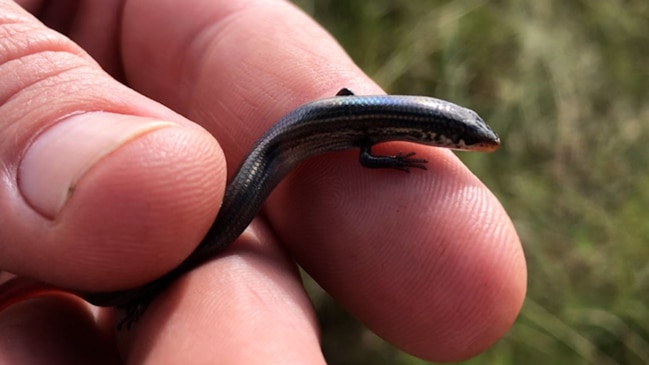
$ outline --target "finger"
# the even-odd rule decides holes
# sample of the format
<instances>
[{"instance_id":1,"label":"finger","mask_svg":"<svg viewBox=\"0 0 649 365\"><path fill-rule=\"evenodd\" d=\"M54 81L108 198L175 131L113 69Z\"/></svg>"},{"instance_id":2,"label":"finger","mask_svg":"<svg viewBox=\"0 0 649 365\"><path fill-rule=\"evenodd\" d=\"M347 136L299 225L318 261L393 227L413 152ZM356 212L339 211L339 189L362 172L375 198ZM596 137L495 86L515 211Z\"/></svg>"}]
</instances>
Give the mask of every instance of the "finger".
<instances>
[{"instance_id":1,"label":"finger","mask_svg":"<svg viewBox=\"0 0 649 365\"><path fill-rule=\"evenodd\" d=\"M376 85L361 72L324 30L289 3L281 1L222 1L192 0L184 2L183 12L178 12L177 2L170 0L159 1L143 0L127 3L124 12L124 65L130 84L145 94L162 102L199 123L217 137L228 158L229 174L233 173L241 159L258 137L287 112L304 103L320 98L333 96L345 85L360 94L381 92ZM150 57L161 49L168 57ZM174 27L167 26L172 14L174 18Z\"/></svg>"},{"instance_id":2,"label":"finger","mask_svg":"<svg viewBox=\"0 0 649 365\"><path fill-rule=\"evenodd\" d=\"M325 157L297 171L271 198L270 204L277 204L281 209L268 217L279 232L290 232L284 240L292 253L309 273L346 308L379 335L415 355L437 361L459 361L475 355L489 347L509 329L520 310L526 287L526 270L522 249L513 227L497 201L476 178L465 170L457 168L455 159L432 152L421 152L429 160L427 172L402 175L389 171L380 171L371 176L358 167L350 155L348 161L331 164Z\"/></svg>"},{"instance_id":3,"label":"finger","mask_svg":"<svg viewBox=\"0 0 649 365\"><path fill-rule=\"evenodd\" d=\"M123 82L123 73L119 49L120 40L119 38L123 0L85 1L79 0L63 1L39 0L17 0L16 2L32 14L36 14L40 21L50 28L70 38L95 60L101 65L103 70Z\"/></svg>"},{"instance_id":4,"label":"finger","mask_svg":"<svg viewBox=\"0 0 649 365\"><path fill-rule=\"evenodd\" d=\"M302 166L273 194L265 211L277 233L298 261L353 313L384 338L419 356L443 361L469 357L493 344L509 327L519 311L525 293L525 265L520 244L509 218L486 188L448 152L408 145L408 149L431 161L428 172L405 177L393 171L368 171L360 168L351 153L325 156ZM288 3L263 1L227 1L215 2L192 0L179 15L173 1L142 1L129 3L125 10L125 29L133 36L124 41L125 69L133 85L196 120L217 136L228 157L231 172L251 143L279 117L301 103L333 94L344 85L362 95L381 91L357 69L340 48L325 32ZM164 46L170 57L159 57L144 65L139 61ZM173 19L174 27L166 27Z\"/></svg>"},{"instance_id":5,"label":"finger","mask_svg":"<svg viewBox=\"0 0 649 365\"><path fill-rule=\"evenodd\" d=\"M16 305L0 313L0 363L25 365L32 364L46 365L51 364L115 364L119 362L119 355L116 350L116 346L105 335L97 331L94 318L88 307L77 298L56 296L58 297L43 297Z\"/></svg>"},{"instance_id":6,"label":"finger","mask_svg":"<svg viewBox=\"0 0 649 365\"><path fill-rule=\"evenodd\" d=\"M176 265L192 250L207 229L217 209L224 182L220 150L208 133L163 106L140 95L109 78L81 49L64 37L44 27L12 1L0 0L0 116L0 206L0 269L59 285L84 291L105 291L135 286L155 278Z\"/></svg>"},{"instance_id":7,"label":"finger","mask_svg":"<svg viewBox=\"0 0 649 365\"><path fill-rule=\"evenodd\" d=\"M303 290L297 269L287 256L272 239L267 229L261 224L254 224L252 229L226 254L191 272L176 282L149 307L145 315L137 324L132 333L126 334L131 338L126 351L129 361L135 363L168 364L183 363L266 364L278 363L325 364L319 346L318 332L314 313L308 298Z\"/></svg>"}]
</instances>

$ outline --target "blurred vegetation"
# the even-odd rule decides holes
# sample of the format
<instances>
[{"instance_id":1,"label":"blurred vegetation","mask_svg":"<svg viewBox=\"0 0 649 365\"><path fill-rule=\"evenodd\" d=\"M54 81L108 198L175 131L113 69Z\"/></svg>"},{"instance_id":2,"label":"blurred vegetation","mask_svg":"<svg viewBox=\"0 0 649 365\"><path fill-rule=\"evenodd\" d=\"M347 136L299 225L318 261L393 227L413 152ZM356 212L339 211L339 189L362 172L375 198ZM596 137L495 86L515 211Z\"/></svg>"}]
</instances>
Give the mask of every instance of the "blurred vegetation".
<instances>
[{"instance_id":1,"label":"blurred vegetation","mask_svg":"<svg viewBox=\"0 0 649 365\"><path fill-rule=\"evenodd\" d=\"M500 135L504 144L495 154L461 154L461 158L494 191L514 221L524 246L529 269L528 295L521 315L508 335L488 351L464 364L649 364L649 32L649 3L645 0L610 1L552 0L535 2L463 0L448 1L434 0L293 0L334 35L356 62L390 93L424 94L449 99L478 111ZM317 307L322 320L324 353L331 364L425 364L387 345L351 319L320 292L313 290Z\"/></svg>"}]
</instances>

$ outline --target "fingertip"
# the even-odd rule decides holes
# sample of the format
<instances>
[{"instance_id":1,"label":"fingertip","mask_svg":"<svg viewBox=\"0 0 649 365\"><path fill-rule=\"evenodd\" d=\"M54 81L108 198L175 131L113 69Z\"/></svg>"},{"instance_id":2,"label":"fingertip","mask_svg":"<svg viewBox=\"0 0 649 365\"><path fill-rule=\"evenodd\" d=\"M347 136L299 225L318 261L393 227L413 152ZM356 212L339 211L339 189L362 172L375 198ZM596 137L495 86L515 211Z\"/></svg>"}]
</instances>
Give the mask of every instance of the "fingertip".
<instances>
[{"instance_id":1,"label":"fingertip","mask_svg":"<svg viewBox=\"0 0 649 365\"><path fill-rule=\"evenodd\" d=\"M432 361L461 361L476 355L490 347L507 332L515 320L524 301L527 281L525 260L521 244L511 220L495 196L450 153L443 151L422 151L421 156L427 156L429 170L406 175L396 171L363 170L350 153L336 160L327 155L305 163L273 195L267 205L267 216L294 257L311 276L346 308L378 335L408 353Z\"/></svg>"},{"instance_id":2,"label":"fingertip","mask_svg":"<svg viewBox=\"0 0 649 365\"><path fill-rule=\"evenodd\" d=\"M105 291L130 287L149 281L175 266L190 253L209 227L217 211L225 184L225 161L217 143L205 130L190 123L181 124L147 118L108 113L89 113L68 120L45 131L27 151L19 169L19 188L26 203L23 208L37 214L20 214L15 219L16 241L21 247L21 252L9 265L8 270L37 277L52 283L83 291Z\"/></svg>"},{"instance_id":3,"label":"fingertip","mask_svg":"<svg viewBox=\"0 0 649 365\"><path fill-rule=\"evenodd\" d=\"M450 258L440 264L446 268L438 283L437 300L432 301L439 303L441 309L438 323L444 324L435 335L439 342L432 347L421 346L418 350L436 361L452 362L467 360L487 350L499 341L511 328L519 314L524 302L527 288L527 271L525 258L520 240L510 219L496 198L487 189L475 193L483 196L477 200L474 216L465 216L466 221L473 222L475 227L465 227L465 236L460 236L456 243L457 249Z\"/></svg>"},{"instance_id":4,"label":"fingertip","mask_svg":"<svg viewBox=\"0 0 649 365\"><path fill-rule=\"evenodd\" d=\"M133 139L146 133L162 128L174 126L175 123L112 113L93 112L73 115L58 122L40 134L27 150L20 165L18 179L20 191L28 203L37 211L52 220L72 195L75 187L92 166L104 157L115 151Z\"/></svg>"}]
</instances>

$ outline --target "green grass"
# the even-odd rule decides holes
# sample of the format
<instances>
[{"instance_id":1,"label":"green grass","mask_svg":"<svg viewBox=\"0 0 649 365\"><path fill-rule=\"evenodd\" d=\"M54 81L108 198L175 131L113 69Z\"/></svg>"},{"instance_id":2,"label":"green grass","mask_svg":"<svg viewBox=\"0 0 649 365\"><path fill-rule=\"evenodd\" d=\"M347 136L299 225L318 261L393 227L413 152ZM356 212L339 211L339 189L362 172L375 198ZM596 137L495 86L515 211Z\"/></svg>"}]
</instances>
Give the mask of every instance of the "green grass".
<instances>
[{"instance_id":1,"label":"green grass","mask_svg":"<svg viewBox=\"0 0 649 365\"><path fill-rule=\"evenodd\" d=\"M514 221L524 246L529 270L528 297L519 319L507 336L488 351L465 364L649 364L649 3L645 0L611 1L539 1L535 2L460 0L455 1L413 0L298 0L294 1L327 28L347 50L357 63L390 93L424 94L445 98L477 110L501 136L504 146L494 154L461 154L464 161L494 191ZM323 349L331 364L425 364L398 351L373 336L314 289L323 328Z\"/></svg>"}]
</instances>

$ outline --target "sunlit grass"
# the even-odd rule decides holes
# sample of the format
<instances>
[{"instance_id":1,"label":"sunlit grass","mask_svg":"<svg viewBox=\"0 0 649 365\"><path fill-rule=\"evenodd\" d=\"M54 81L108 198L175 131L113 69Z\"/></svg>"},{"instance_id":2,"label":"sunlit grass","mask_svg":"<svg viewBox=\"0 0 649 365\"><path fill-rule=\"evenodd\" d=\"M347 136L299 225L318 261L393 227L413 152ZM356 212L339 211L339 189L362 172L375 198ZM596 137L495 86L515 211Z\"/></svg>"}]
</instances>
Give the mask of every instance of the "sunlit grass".
<instances>
[{"instance_id":1,"label":"sunlit grass","mask_svg":"<svg viewBox=\"0 0 649 365\"><path fill-rule=\"evenodd\" d=\"M632 364L649 363L649 24L649 1L557 1L534 2L462 0L452 1L413 0L373 1L323 0L295 1L333 33L359 65L390 93L426 94L449 99L477 110L501 136L504 146L494 154L462 154L463 161L495 192L514 221L524 245L529 268L529 290L525 307L512 331L490 351L466 363L471 364ZM342 315L322 304L322 316L343 316L343 320L325 328L325 352L334 347L348 355L347 361L332 352L329 358L336 364L369 363L422 364L365 334ZM358 337L355 343L336 331L336 325Z\"/></svg>"}]
</instances>

